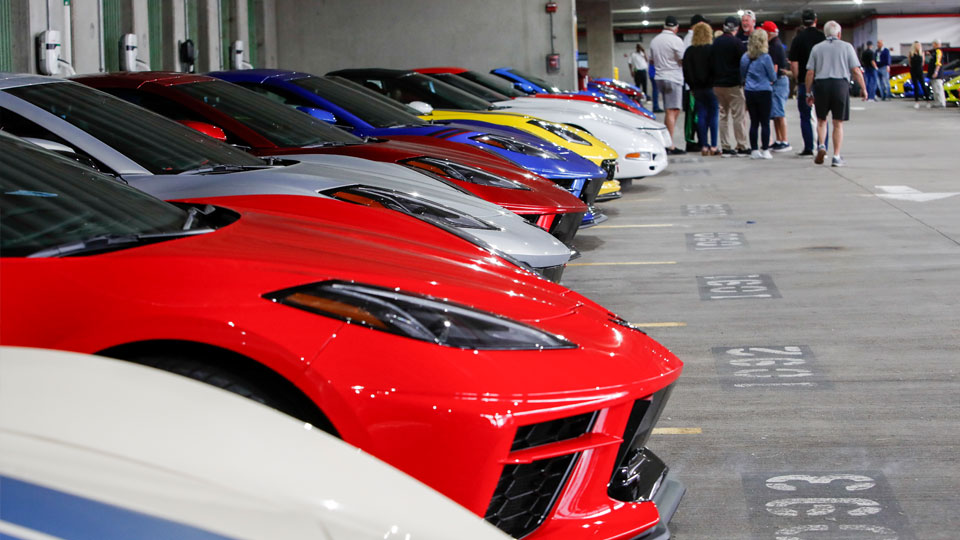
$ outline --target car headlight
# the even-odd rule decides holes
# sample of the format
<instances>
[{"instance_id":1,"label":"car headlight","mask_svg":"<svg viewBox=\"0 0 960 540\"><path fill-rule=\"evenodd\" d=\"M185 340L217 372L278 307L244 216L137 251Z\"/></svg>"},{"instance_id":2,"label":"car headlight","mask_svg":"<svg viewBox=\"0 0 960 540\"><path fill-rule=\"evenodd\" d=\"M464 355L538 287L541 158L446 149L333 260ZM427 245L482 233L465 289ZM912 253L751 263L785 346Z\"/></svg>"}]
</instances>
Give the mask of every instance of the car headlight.
<instances>
[{"instance_id":1,"label":"car headlight","mask_svg":"<svg viewBox=\"0 0 960 540\"><path fill-rule=\"evenodd\" d=\"M640 152L635 152L626 154L625 159L642 160L648 161L653 159L653 152L642 151Z\"/></svg>"},{"instance_id":2,"label":"car headlight","mask_svg":"<svg viewBox=\"0 0 960 540\"><path fill-rule=\"evenodd\" d=\"M528 120L527 123L548 131L568 142L590 146L590 142L572 130L562 125L551 122L548 122L540 120Z\"/></svg>"},{"instance_id":3,"label":"car headlight","mask_svg":"<svg viewBox=\"0 0 960 540\"><path fill-rule=\"evenodd\" d=\"M444 300L384 288L344 281L324 281L266 294L265 299L313 313L334 318L373 329L453 348L481 350L535 350L577 348L574 344L564 338L508 318Z\"/></svg>"},{"instance_id":4,"label":"car headlight","mask_svg":"<svg viewBox=\"0 0 960 540\"><path fill-rule=\"evenodd\" d=\"M470 138L481 143L510 152L547 159L563 159L552 152L518 140L487 133L483 135L476 135Z\"/></svg>"},{"instance_id":5,"label":"car headlight","mask_svg":"<svg viewBox=\"0 0 960 540\"><path fill-rule=\"evenodd\" d=\"M385 208L403 213L446 228L498 230L497 226L475 217L468 215L435 202L426 200L409 194L378 187L366 186L352 186L344 188L338 188L321 193L339 200L379 208Z\"/></svg>"},{"instance_id":6,"label":"car headlight","mask_svg":"<svg viewBox=\"0 0 960 540\"><path fill-rule=\"evenodd\" d=\"M530 188L518 182L478 169L443 159L427 157L408 159L400 163L421 172L426 171L456 180L482 185L510 189L531 191Z\"/></svg>"}]
</instances>

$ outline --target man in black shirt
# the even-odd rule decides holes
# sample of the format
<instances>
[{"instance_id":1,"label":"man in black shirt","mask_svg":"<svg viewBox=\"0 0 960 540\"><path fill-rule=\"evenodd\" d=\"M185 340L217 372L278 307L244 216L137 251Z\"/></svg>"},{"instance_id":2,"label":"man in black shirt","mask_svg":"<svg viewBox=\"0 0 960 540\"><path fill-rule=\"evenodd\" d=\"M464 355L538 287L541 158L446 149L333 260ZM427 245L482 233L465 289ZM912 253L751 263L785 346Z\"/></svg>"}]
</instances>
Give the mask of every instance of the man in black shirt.
<instances>
[{"instance_id":1,"label":"man in black shirt","mask_svg":"<svg viewBox=\"0 0 960 540\"><path fill-rule=\"evenodd\" d=\"M860 61L864 71L863 75L866 83L866 88L868 101L875 101L875 97L877 88L877 75L876 52L873 47L873 41L867 41L865 49L862 51Z\"/></svg>"},{"instance_id":2,"label":"man in black shirt","mask_svg":"<svg viewBox=\"0 0 960 540\"><path fill-rule=\"evenodd\" d=\"M789 57L792 73L797 82L797 100L801 131L804 144L803 150L798 155L803 156L813 156L814 145L811 112L811 108L807 103L806 97L807 91L805 87L806 67L812 47L825 39L824 34L816 28L817 16L813 10L807 9L802 12L802 20L804 28L799 31L791 43ZM825 140L824 145L829 144Z\"/></svg>"}]
</instances>

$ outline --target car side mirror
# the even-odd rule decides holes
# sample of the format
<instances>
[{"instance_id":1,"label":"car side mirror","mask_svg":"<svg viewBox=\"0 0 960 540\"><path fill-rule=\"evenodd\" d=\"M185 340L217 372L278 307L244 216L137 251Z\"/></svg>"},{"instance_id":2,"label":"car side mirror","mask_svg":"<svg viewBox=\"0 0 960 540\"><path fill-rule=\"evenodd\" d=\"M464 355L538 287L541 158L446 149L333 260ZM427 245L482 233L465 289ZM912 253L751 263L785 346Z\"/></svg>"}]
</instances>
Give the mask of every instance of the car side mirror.
<instances>
[{"instance_id":1,"label":"car side mirror","mask_svg":"<svg viewBox=\"0 0 960 540\"><path fill-rule=\"evenodd\" d=\"M296 109L324 122L331 124L335 124L337 120L334 114L323 109L305 106L297 106Z\"/></svg>"},{"instance_id":2,"label":"car side mirror","mask_svg":"<svg viewBox=\"0 0 960 540\"><path fill-rule=\"evenodd\" d=\"M215 125L203 122L190 120L181 120L179 123L220 141L226 142L227 137L223 129Z\"/></svg>"},{"instance_id":3,"label":"car side mirror","mask_svg":"<svg viewBox=\"0 0 960 540\"><path fill-rule=\"evenodd\" d=\"M27 141L47 150L70 157L74 157L76 155L76 151L72 148L66 145L53 141L45 139L28 137L22 137L22 140Z\"/></svg>"},{"instance_id":4,"label":"car side mirror","mask_svg":"<svg viewBox=\"0 0 960 540\"><path fill-rule=\"evenodd\" d=\"M23 137L22 139L62 156L66 157L95 170L100 171L100 169L92 158L78 153L75 149L67 145L46 139L39 138Z\"/></svg>"},{"instance_id":5,"label":"car side mirror","mask_svg":"<svg viewBox=\"0 0 960 540\"><path fill-rule=\"evenodd\" d=\"M536 93L530 86L520 82L514 82L513 87L517 90L522 92L526 94L534 94Z\"/></svg>"},{"instance_id":6,"label":"car side mirror","mask_svg":"<svg viewBox=\"0 0 960 540\"><path fill-rule=\"evenodd\" d=\"M423 115L428 115L432 113L434 109L431 105L425 102L421 101L413 101L407 104L410 107L414 109L419 113Z\"/></svg>"}]
</instances>

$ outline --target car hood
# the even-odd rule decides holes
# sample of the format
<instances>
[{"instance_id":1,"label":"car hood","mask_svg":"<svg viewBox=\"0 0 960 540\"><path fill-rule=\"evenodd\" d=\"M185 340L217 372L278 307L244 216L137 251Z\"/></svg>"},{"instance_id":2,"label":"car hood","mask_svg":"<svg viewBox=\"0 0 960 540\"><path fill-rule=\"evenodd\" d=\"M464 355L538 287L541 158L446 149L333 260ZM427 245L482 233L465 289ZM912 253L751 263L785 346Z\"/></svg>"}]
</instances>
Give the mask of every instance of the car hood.
<instances>
[{"instance_id":1,"label":"car hood","mask_svg":"<svg viewBox=\"0 0 960 540\"><path fill-rule=\"evenodd\" d=\"M251 195L292 195L320 197L319 191L355 185L366 185L390 189L422 197L492 224L492 229L460 229L463 233L506 253L535 268L556 266L566 263L571 255L570 249L546 231L531 225L521 217L500 207L401 166L345 156L318 156L306 155L301 157L312 161L293 165L238 172L209 174L128 176L126 180L133 186L164 200L195 199L224 196Z\"/></svg>"},{"instance_id":2,"label":"car hood","mask_svg":"<svg viewBox=\"0 0 960 540\"><path fill-rule=\"evenodd\" d=\"M576 100L568 100L552 99L548 100L530 97L522 97L507 101L496 102L495 105L505 107L509 110L550 119L547 111L551 110L582 115L589 115L602 120L621 123L634 128L645 129L660 129L665 128L664 124L651 119L606 105Z\"/></svg>"},{"instance_id":3,"label":"car hood","mask_svg":"<svg viewBox=\"0 0 960 540\"><path fill-rule=\"evenodd\" d=\"M349 280L416 293L441 296L452 301L526 320L548 318L567 313L584 303L580 295L567 295L566 289L519 268L438 228L395 212L384 212L358 205L327 199L283 196L205 198L205 202L234 209L243 215L238 221L213 233L117 252L118 256L128 251L158 257L158 265L165 257L190 258L198 273L224 274L223 268L244 268L243 289L252 288L256 296L281 289L324 280ZM504 289L507 284L524 295L514 298Z\"/></svg>"},{"instance_id":4,"label":"car hood","mask_svg":"<svg viewBox=\"0 0 960 540\"><path fill-rule=\"evenodd\" d=\"M0 360L0 472L10 506L3 519L42 530L55 520L57 531L110 536L122 530L195 538L358 540L380 537L389 540L446 540L454 530L458 539L505 540L506 536L465 509L394 468L337 439L292 418L240 396L180 376L126 362L59 351L4 347ZM30 494L45 494L44 504L22 513ZM100 519L89 521L83 512L95 513Z\"/></svg>"}]
</instances>

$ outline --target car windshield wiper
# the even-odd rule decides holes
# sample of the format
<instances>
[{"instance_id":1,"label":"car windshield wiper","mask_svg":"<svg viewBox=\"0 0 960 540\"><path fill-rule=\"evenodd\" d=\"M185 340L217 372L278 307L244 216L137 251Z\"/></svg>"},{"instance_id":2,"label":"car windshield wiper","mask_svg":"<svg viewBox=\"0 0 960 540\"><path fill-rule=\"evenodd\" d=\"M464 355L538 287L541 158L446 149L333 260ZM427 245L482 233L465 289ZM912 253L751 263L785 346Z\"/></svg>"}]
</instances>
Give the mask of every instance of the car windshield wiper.
<instances>
[{"instance_id":1,"label":"car windshield wiper","mask_svg":"<svg viewBox=\"0 0 960 540\"><path fill-rule=\"evenodd\" d=\"M251 170L258 170L272 167L273 166L265 163L261 165L237 165L221 164L209 166L204 166L186 170L176 174L184 175L199 174L211 174L235 172L239 172Z\"/></svg>"},{"instance_id":2,"label":"car windshield wiper","mask_svg":"<svg viewBox=\"0 0 960 540\"><path fill-rule=\"evenodd\" d=\"M47 248L31 253L26 257L33 258L58 257L81 254L85 252L106 251L125 248L134 245L156 242L168 239L209 233L215 230L211 228L184 230L171 232L139 234L104 234L77 241L70 242Z\"/></svg>"}]
</instances>

